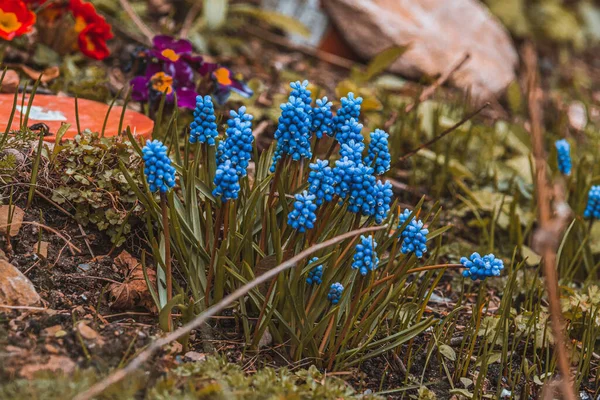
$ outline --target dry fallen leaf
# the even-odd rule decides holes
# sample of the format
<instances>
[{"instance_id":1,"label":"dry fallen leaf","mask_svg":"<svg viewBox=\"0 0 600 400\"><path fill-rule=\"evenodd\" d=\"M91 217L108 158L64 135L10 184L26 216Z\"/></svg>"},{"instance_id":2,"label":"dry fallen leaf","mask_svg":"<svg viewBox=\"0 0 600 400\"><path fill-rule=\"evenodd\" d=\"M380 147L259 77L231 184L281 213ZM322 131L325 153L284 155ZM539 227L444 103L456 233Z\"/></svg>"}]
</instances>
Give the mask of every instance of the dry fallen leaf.
<instances>
[{"instance_id":1,"label":"dry fallen leaf","mask_svg":"<svg viewBox=\"0 0 600 400\"><path fill-rule=\"evenodd\" d=\"M9 220L10 218L10 236L14 237L18 234L23 222L24 212L22 209L16 206L2 205L0 208L0 233L4 234L8 231Z\"/></svg>"},{"instance_id":2,"label":"dry fallen leaf","mask_svg":"<svg viewBox=\"0 0 600 400\"><path fill-rule=\"evenodd\" d=\"M156 307L145 281L141 263L127 252L123 251L114 261L115 266L125 275L125 279L123 283L114 283L109 286L110 307L116 309L132 309L136 307L143 307L153 312L157 312ZM147 271L149 280L154 287L156 287L156 272L148 267Z\"/></svg>"},{"instance_id":3,"label":"dry fallen leaf","mask_svg":"<svg viewBox=\"0 0 600 400\"><path fill-rule=\"evenodd\" d=\"M60 75L60 69L56 66L49 67L40 72L25 65L18 65L24 73L33 80L37 80L41 76L40 82L45 84L59 77Z\"/></svg>"}]
</instances>

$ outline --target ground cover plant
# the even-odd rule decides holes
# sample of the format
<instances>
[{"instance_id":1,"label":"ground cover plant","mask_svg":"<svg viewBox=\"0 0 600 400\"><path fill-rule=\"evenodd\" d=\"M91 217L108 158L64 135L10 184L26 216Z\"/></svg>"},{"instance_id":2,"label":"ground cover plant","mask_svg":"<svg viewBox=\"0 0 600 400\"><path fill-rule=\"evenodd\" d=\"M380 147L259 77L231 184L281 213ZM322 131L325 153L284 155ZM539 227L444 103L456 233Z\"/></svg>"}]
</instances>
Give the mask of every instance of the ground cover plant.
<instances>
[{"instance_id":1,"label":"ground cover plant","mask_svg":"<svg viewBox=\"0 0 600 400\"><path fill-rule=\"evenodd\" d=\"M292 21L239 2L219 12L208 7L198 23L173 12L160 32L144 32L152 18L125 24L127 42L136 28L145 36L119 58L110 55L111 21L122 18L112 1L59 3L14 1L25 27L8 32L5 57L14 57L14 48L44 48L72 57L60 71L88 74L87 63L76 52L120 65L124 86L112 88L116 72L99 63L104 101L135 107L156 121L150 141L140 140L129 127L121 125L117 138L88 130L77 121L78 136L53 145L43 142L46 127L28 125L28 110L19 117L14 110L27 105L20 93L53 89L41 79L12 87L12 118L19 120L19 130L6 129L0 141L0 175L7 225L13 226L21 208L26 216L16 236L2 231L5 258L29 278L42 297L41 307L0 307L1 377L0 398L236 398L285 396L307 398L535 398L552 391L567 398L573 393L594 398L600 394L598 338L600 334L598 271L600 201L597 162L598 126L593 83L583 87L560 66L540 78L530 42L523 45L524 71L501 104L479 104L459 93L439 88L439 83L418 87L382 72L405 50L392 47L367 65L344 72L318 62L307 67L294 58L298 52L265 44L262 38L245 46L231 33L246 21L298 31ZM63 52L44 41L26 41L28 28L40 33L57 23L81 43ZM75 75L62 75L54 84L76 96L88 88ZM579 128L569 119L572 104L585 103L589 121ZM216 43L238 58L200 57ZM265 72L260 65L273 58L288 68ZM93 40L102 57L83 52L87 39ZM138 4L126 16L151 15ZM540 48L540 69L553 59ZM188 31L190 40L179 38L176 26ZM548 273L548 264L559 275L555 282ZM539 102L536 91L552 93Z\"/></svg>"}]
</instances>

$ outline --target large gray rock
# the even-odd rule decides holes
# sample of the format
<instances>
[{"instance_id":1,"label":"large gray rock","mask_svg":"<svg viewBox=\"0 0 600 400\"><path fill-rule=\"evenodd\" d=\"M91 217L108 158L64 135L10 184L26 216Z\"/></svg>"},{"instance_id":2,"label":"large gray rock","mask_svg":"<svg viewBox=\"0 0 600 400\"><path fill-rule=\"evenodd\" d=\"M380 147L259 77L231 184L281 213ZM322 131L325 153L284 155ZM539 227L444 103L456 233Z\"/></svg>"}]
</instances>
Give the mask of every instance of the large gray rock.
<instances>
[{"instance_id":1,"label":"large gray rock","mask_svg":"<svg viewBox=\"0 0 600 400\"><path fill-rule=\"evenodd\" d=\"M471 57L461 69L452 75L450 82L458 87L471 90L474 97L483 98L502 92L515 77L514 70L518 61L517 53L506 30L481 2L474 0L323 0L327 11L342 34L359 55L369 58L394 45L411 46L391 67L391 71L410 77L418 77L424 74L434 76L442 73L469 53Z\"/></svg>"}]
</instances>

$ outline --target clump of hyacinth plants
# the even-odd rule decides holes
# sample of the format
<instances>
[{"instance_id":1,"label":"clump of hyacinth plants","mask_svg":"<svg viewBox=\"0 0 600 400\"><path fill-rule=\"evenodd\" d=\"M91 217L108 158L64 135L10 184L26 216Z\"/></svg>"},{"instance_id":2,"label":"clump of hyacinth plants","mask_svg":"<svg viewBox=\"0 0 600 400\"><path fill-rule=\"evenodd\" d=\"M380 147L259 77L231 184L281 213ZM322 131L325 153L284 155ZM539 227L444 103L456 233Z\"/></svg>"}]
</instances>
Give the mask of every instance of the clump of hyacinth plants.
<instances>
[{"instance_id":1,"label":"clump of hyacinth plants","mask_svg":"<svg viewBox=\"0 0 600 400\"><path fill-rule=\"evenodd\" d=\"M228 118L216 118L211 96L197 96L194 116L184 148L177 148L176 114L161 140L170 148L170 153L161 145L156 162L144 152L148 185L145 189L133 188L147 210L147 223L153 259L163 269L168 249L172 249L174 273L165 270L170 283L160 282L154 295L164 321L175 307L182 317L175 324L184 322L222 299L226 295L282 262L323 242L349 232L357 232L347 239L317 251L280 274L265 285L252 290L232 308L248 345L257 348L267 329L276 343L284 344L291 359L313 358L320 365L329 369L344 368L398 348L433 325L436 319L405 310L423 307L433 287L447 268L458 268L470 272L473 279L499 275L501 260L486 256L494 268L491 274L481 272L478 259L469 261L478 265L475 271L469 263L437 264L437 250L448 227L437 226L441 210L437 207L424 212L423 201L401 214L390 183L385 177L390 165L387 133L378 129L368 134L360 121L361 98L349 93L335 107L326 97L314 102L307 82L293 82L288 100L282 105L273 147L259 155L252 134L253 118L244 107L231 111ZM158 197L153 191L164 187L169 191ZM159 166L173 175L156 172ZM167 285L173 296L165 296ZM170 281L171 274L181 278Z\"/></svg>"}]
</instances>

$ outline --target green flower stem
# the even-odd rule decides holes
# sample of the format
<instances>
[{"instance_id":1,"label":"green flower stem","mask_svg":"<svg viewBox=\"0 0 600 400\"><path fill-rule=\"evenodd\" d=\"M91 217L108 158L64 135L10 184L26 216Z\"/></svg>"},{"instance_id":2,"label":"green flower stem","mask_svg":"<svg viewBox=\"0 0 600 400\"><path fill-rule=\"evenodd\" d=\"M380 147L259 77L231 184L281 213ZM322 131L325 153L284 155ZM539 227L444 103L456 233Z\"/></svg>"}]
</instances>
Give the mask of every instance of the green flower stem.
<instances>
[{"instance_id":1,"label":"green flower stem","mask_svg":"<svg viewBox=\"0 0 600 400\"><path fill-rule=\"evenodd\" d=\"M275 190L277 186L277 183L287 157L285 153L279 161L278 161L276 169L274 174L266 204L266 208L263 213L261 235L259 244L259 248L266 254L266 246L267 224L267 215L270 208L272 207ZM260 261L260 254L257 257L257 262Z\"/></svg>"},{"instance_id":2,"label":"green flower stem","mask_svg":"<svg viewBox=\"0 0 600 400\"><path fill-rule=\"evenodd\" d=\"M324 159L327 160L329 160L335 149L337 144L336 140L332 139L332 142L326 154Z\"/></svg>"},{"instance_id":3,"label":"green flower stem","mask_svg":"<svg viewBox=\"0 0 600 400\"><path fill-rule=\"evenodd\" d=\"M210 304L210 295L213 277L214 275L214 266L216 262L216 250L221 226L223 219L223 215L225 206L221 205L217 210L217 214L214 229L214 234L210 260L209 265L207 277L207 281L205 295L205 304L208 308Z\"/></svg>"},{"instance_id":4,"label":"green flower stem","mask_svg":"<svg viewBox=\"0 0 600 400\"><path fill-rule=\"evenodd\" d=\"M214 270L215 278L214 301L217 302L221 300L223 296L224 290L225 271L224 268L217 268L218 264L216 258L216 253L214 253L215 257L213 269ZM235 209L235 200L228 200L224 205L224 209L223 238L223 242L222 246L229 247L229 240L230 208ZM232 208L231 203L234 203Z\"/></svg>"},{"instance_id":5,"label":"green flower stem","mask_svg":"<svg viewBox=\"0 0 600 400\"><path fill-rule=\"evenodd\" d=\"M165 267L166 282L167 298L167 304L172 298L172 271L171 260L170 237L169 226L168 209L166 195L161 192L160 199L162 217L162 221L165 247L165 261L164 259ZM169 315L168 324L168 328L170 332L172 329L172 321Z\"/></svg>"}]
</instances>

